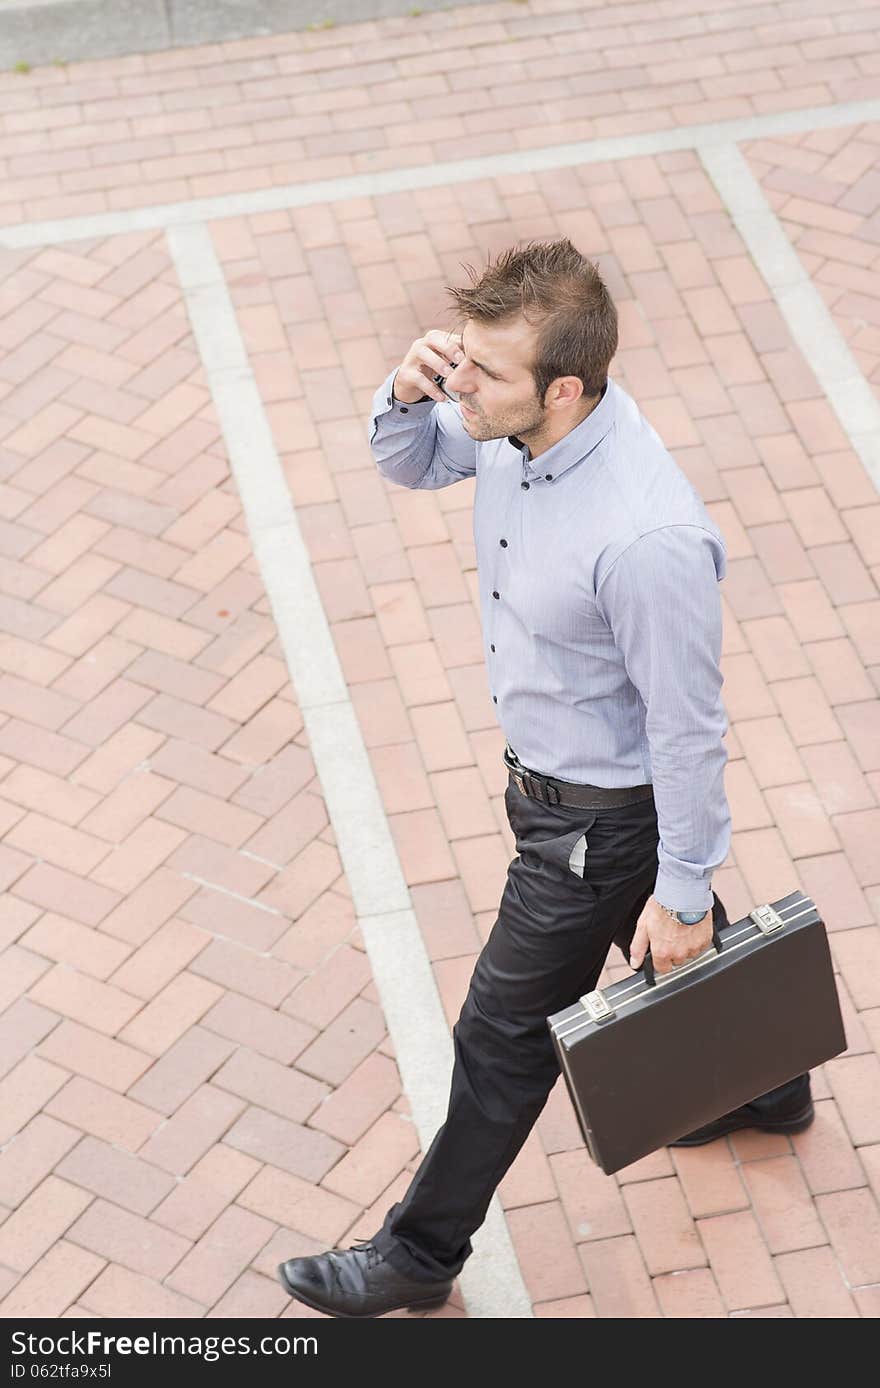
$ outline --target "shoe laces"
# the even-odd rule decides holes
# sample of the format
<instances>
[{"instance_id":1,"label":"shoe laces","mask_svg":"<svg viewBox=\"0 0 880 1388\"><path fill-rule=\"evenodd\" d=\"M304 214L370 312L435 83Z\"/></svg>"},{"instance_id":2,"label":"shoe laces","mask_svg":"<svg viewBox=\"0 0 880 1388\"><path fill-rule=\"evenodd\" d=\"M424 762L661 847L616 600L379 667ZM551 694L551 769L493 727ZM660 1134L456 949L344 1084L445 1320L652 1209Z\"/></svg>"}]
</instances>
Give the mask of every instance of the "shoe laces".
<instances>
[{"instance_id":1,"label":"shoe laces","mask_svg":"<svg viewBox=\"0 0 880 1388\"><path fill-rule=\"evenodd\" d=\"M351 1250L366 1252L367 1256L366 1266L368 1271L381 1260L381 1256L375 1244L368 1240L363 1240L350 1245Z\"/></svg>"},{"instance_id":2,"label":"shoe laces","mask_svg":"<svg viewBox=\"0 0 880 1388\"><path fill-rule=\"evenodd\" d=\"M378 1249L369 1241L364 1240L349 1246L347 1250L334 1249L328 1251L327 1257L330 1270L334 1281L341 1290L346 1290L341 1273L345 1251L353 1251L366 1252L367 1256L366 1267L368 1271L381 1259Z\"/></svg>"}]
</instances>

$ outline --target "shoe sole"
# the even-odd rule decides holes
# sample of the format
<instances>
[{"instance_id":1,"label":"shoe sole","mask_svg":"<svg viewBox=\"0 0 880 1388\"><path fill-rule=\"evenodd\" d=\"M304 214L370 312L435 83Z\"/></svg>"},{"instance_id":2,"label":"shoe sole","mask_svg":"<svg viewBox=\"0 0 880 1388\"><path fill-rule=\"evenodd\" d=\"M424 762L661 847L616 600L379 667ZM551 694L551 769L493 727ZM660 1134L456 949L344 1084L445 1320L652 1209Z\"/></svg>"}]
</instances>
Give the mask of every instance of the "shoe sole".
<instances>
[{"instance_id":1,"label":"shoe sole","mask_svg":"<svg viewBox=\"0 0 880 1388\"><path fill-rule=\"evenodd\" d=\"M375 1318L401 1307L389 1307L386 1311L358 1313L329 1309L310 1298L299 1289L292 1287L287 1278L282 1264L277 1267L279 1279L290 1296L322 1314L337 1318ZM405 1309L409 1311L420 1311L438 1308L446 1304L451 1293L447 1292L444 1296L426 1299L407 1305Z\"/></svg>"},{"instance_id":2,"label":"shoe sole","mask_svg":"<svg viewBox=\"0 0 880 1388\"><path fill-rule=\"evenodd\" d=\"M753 1128L760 1131L779 1134L797 1133L809 1127L814 1118L814 1108L811 1101L809 1106L798 1114L783 1120L768 1120L764 1122L746 1119L733 1120L720 1131L710 1136L692 1139L683 1138L667 1145L673 1147L692 1147L707 1144L738 1130Z\"/></svg>"}]
</instances>

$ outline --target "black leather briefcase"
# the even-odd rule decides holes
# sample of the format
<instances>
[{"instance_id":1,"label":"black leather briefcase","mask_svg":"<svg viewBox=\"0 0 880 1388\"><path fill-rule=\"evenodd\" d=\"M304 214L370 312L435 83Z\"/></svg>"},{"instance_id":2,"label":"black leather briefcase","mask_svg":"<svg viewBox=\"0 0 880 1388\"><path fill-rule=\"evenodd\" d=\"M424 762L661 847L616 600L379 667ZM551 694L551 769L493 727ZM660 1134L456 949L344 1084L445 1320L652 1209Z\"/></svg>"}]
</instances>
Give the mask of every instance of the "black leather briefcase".
<instances>
[{"instance_id":1,"label":"black leather briefcase","mask_svg":"<svg viewBox=\"0 0 880 1388\"><path fill-rule=\"evenodd\" d=\"M648 955L639 973L589 994L547 1020L588 1151L599 1168L610 1174L835 1056L847 1048L825 927L812 900L797 891L769 905L759 906L742 919L715 930L713 945L697 958L656 978Z\"/></svg>"}]
</instances>

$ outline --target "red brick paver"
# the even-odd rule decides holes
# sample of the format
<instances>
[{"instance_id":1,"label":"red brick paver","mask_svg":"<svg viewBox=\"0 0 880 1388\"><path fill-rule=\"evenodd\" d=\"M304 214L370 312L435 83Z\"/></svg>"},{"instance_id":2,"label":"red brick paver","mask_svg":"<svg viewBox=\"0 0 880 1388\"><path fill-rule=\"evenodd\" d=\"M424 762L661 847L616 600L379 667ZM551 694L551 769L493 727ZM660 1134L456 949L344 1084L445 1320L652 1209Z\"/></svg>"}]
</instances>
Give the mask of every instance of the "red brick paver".
<instances>
[{"instance_id":1,"label":"red brick paver","mask_svg":"<svg viewBox=\"0 0 880 1388\"><path fill-rule=\"evenodd\" d=\"M874 123L753 142L745 149L752 167L800 257L868 379L880 390L880 289L878 285L878 213L880 209L880 125ZM837 476L833 494L842 513L836 524L847 524L847 507L879 504L866 490L862 474L844 457L828 472ZM872 564L880 563L878 513L854 512L856 528L863 526L864 544L873 549ZM847 482L854 492L846 496Z\"/></svg>"}]
</instances>

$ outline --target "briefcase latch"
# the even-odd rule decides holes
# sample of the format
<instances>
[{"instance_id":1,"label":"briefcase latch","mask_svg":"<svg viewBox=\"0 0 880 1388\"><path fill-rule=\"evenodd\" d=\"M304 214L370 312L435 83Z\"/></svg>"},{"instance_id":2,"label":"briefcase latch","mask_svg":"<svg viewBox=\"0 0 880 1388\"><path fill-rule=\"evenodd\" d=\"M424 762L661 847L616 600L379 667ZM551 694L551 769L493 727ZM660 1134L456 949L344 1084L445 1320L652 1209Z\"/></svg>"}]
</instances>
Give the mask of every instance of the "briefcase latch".
<instances>
[{"instance_id":1,"label":"briefcase latch","mask_svg":"<svg viewBox=\"0 0 880 1388\"><path fill-rule=\"evenodd\" d=\"M758 907L750 912L750 917L762 933L766 935L782 927L785 923L783 918L769 903Z\"/></svg>"},{"instance_id":2,"label":"briefcase latch","mask_svg":"<svg viewBox=\"0 0 880 1388\"><path fill-rule=\"evenodd\" d=\"M592 1021L601 1021L614 1016L615 1012L606 999L601 990L594 990L582 996L580 1001Z\"/></svg>"}]
</instances>

